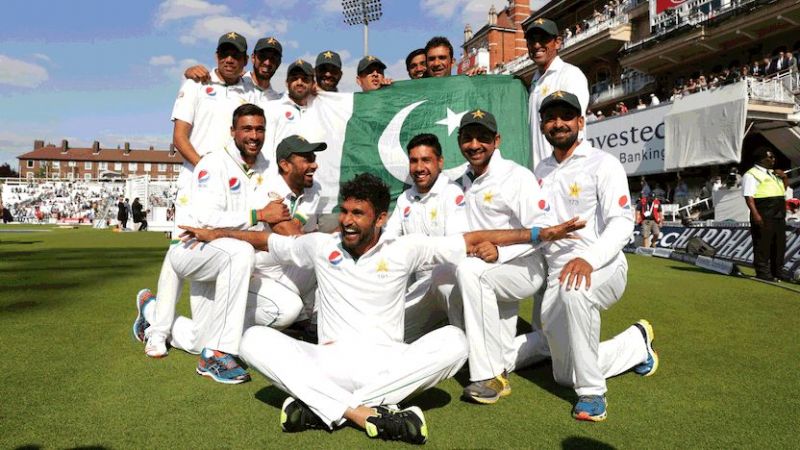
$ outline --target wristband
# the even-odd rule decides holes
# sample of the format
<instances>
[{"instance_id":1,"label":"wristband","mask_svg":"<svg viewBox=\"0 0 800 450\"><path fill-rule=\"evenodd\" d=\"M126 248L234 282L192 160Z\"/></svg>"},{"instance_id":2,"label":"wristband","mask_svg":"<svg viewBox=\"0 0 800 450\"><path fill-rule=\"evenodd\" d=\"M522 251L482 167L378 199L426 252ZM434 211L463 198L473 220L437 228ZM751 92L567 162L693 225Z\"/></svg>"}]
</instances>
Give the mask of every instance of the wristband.
<instances>
[{"instance_id":1,"label":"wristband","mask_svg":"<svg viewBox=\"0 0 800 450\"><path fill-rule=\"evenodd\" d=\"M252 211L251 209L251 225L255 225L258 223L257 214L257 210L253 209Z\"/></svg>"},{"instance_id":2,"label":"wristband","mask_svg":"<svg viewBox=\"0 0 800 450\"><path fill-rule=\"evenodd\" d=\"M539 236L541 229L540 227L532 227L530 231L530 242L536 244L534 243L539 243Z\"/></svg>"}]
</instances>

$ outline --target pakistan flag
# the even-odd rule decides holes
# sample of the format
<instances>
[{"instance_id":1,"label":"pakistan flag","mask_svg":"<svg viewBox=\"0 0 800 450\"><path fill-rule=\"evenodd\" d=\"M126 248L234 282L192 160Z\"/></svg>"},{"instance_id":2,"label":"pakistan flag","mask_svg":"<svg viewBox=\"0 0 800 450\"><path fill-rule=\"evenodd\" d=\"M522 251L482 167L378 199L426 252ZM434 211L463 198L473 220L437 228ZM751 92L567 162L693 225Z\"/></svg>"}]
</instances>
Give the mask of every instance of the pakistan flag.
<instances>
[{"instance_id":1,"label":"pakistan flag","mask_svg":"<svg viewBox=\"0 0 800 450\"><path fill-rule=\"evenodd\" d=\"M521 81L510 76L488 75L470 77L462 76L403 81L370 93L342 94L320 93L314 105L316 126L321 125L329 149L318 154L319 168L315 177L320 182L329 212L336 205L340 183L352 179L357 173L368 172L378 176L389 185L393 200L410 184L406 146L413 136L422 133L430 133L437 136L442 145L445 164L445 173L454 179L464 173L467 167L457 142L458 128L463 115L473 109L480 109L495 114L502 139L500 147L504 158L513 160L528 168L530 164L530 141L527 108L527 93Z\"/></svg>"}]
</instances>

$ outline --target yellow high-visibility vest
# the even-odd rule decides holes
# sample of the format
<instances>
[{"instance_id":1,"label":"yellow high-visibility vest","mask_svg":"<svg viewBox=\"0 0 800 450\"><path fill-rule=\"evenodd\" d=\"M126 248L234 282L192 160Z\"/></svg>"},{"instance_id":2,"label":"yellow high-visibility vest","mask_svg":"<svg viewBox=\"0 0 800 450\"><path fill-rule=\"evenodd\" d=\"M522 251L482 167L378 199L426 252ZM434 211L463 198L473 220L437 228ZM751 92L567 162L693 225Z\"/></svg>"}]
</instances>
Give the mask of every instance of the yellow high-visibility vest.
<instances>
[{"instance_id":1,"label":"yellow high-visibility vest","mask_svg":"<svg viewBox=\"0 0 800 450\"><path fill-rule=\"evenodd\" d=\"M754 198L780 197L784 196L785 188L782 180L755 167L754 167L747 171L747 173L754 177L759 182L754 195Z\"/></svg>"}]
</instances>

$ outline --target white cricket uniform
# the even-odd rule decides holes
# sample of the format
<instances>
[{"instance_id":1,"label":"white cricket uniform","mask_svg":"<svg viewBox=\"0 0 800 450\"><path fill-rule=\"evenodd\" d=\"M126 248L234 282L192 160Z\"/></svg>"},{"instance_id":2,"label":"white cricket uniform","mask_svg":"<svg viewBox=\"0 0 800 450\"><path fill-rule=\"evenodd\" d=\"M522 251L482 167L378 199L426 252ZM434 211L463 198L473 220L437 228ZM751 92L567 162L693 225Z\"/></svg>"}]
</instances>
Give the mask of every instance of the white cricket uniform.
<instances>
[{"instance_id":1,"label":"white cricket uniform","mask_svg":"<svg viewBox=\"0 0 800 450\"><path fill-rule=\"evenodd\" d=\"M253 324L282 329L301 319L309 318L314 306L314 292L316 288L316 280L313 269L281 264L274 258L271 252L257 251L253 276L250 286L246 324ZM318 220L324 209L325 205L320 194L320 185L315 182L312 187L306 189L298 196L293 193L282 176L270 176L266 189L270 198L283 198L291 216L302 224L302 234L318 231Z\"/></svg>"},{"instance_id":2,"label":"white cricket uniform","mask_svg":"<svg viewBox=\"0 0 800 450\"><path fill-rule=\"evenodd\" d=\"M345 409L366 405L396 404L411 395L433 386L440 381L454 375L466 360L467 350L463 332L456 327L448 326L435 330L411 344L403 344L405 291L409 276L421 268L438 263L456 263L465 257L465 244L462 236L434 238L412 235L395 238L384 234L377 244L356 260L342 246L340 234L313 233L297 237L270 235L267 247L280 263L314 268L318 282L317 298L319 309L319 345L295 340L274 329L256 326L247 330L242 340L241 353L243 360L266 376L276 386L304 402L327 424L342 423Z\"/></svg>"},{"instance_id":3,"label":"white cricket uniform","mask_svg":"<svg viewBox=\"0 0 800 450\"><path fill-rule=\"evenodd\" d=\"M171 120L180 120L191 124L190 141L200 157L222 148L231 140L230 130L233 111L242 104L252 102L253 90L241 80L236 85L226 85L219 77L216 70L211 70L211 83L203 84L187 79L181 87L172 111ZM158 281L157 294L160 301L153 305L157 310L152 313L160 319L154 330L166 336L172 323L182 287L182 282L173 269L168 257L164 257ZM177 190L174 200L175 211L171 245L176 245L181 231L177 226L189 224L188 209L190 202L193 166L185 161L181 169L177 182ZM150 333L146 331L148 338Z\"/></svg>"},{"instance_id":4,"label":"white cricket uniform","mask_svg":"<svg viewBox=\"0 0 800 450\"><path fill-rule=\"evenodd\" d=\"M156 316L151 323L161 332L166 334L163 328L172 325L172 345L195 354L205 347L236 355L243 330L249 281L254 265L254 251L251 245L239 240L224 238L196 246L194 241L172 247L168 253L168 258L178 277L192 280L191 298L192 319L178 317L173 324L166 317ZM210 153L199 162L194 173L189 210L189 225L205 228L262 229L255 217L255 210L264 206L267 200L266 181L269 164L260 153L253 167L247 168L238 151L230 146L222 150ZM159 297L156 304L167 300ZM157 314L162 309L157 305ZM174 316L174 303L171 312Z\"/></svg>"},{"instance_id":5,"label":"white cricket uniform","mask_svg":"<svg viewBox=\"0 0 800 450\"><path fill-rule=\"evenodd\" d=\"M560 57L556 56L543 75L537 69L534 73L531 84L529 102L529 117L531 132L532 154L532 167L535 168L542 161L551 155L553 148L540 130L540 119L539 108L543 100L549 95L559 90L571 93L577 96L582 109L582 113L586 113L589 103L589 93L587 80L580 68L563 61ZM580 137L584 136L585 132L581 131Z\"/></svg>"},{"instance_id":6,"label":"white cricket uniform","mask_svg":"<svg viewBox=\"0 0 800 450\"><path fill-rule=\"evenodd\" d=\"M297 105L286 92L280 99L264 103L260 106L265 110L266 122L265 142L262 150L268 160L275 161L277 145L285 138L292 135L299 135L312 141L319 135L319 130L314 130L314 126L317 122L314 116L314 111L315 96L309 96L306 106ZM275 170L277 174L277 164Z\"/></svg>"},{"instance_id":7,"label":"white cricket uniform","mask_svg":"<svg viewBox=\"0 0 800 450\"><path fill-rule=\"evenodd\" d=\"M441 173L428 192L424 194L419 193L415 185L406 190L398 197L395 208L384 228L384 233L393 236L401 236L411 234L423 234L427 236L443 236L461 234L468 231L465 196L461 187ZM440 265L435 267L427 267L411 275L406 293L405 332L405 342L411 342L447 321L449 315L451 324L463 329L460 310L449 313L448 299L455 283L455 267L451 265ZM460 303L456 306L461 309Z\"/></svg>"},{"instance_id":8,"label":"white cricket uniform","mask_svg":"<svg viewBox=\"0 0 800 450\"><path fill-rule=\"evenodd\" d=\"M273 89L272 84L266 89L263 89L254 82L252 74L252 71L248 71L242 78L244 82L252 87L253 91L253 104L265 109L267 102L280 99L283 95Z\"/></svg>"},{"instance_id":9,"label":"white cricket uniform","mask_svg":"<svg viewBox=\"0 0 800 450\"><path fill-rule=\"evenodd\" d=\"M511 366L515 357L514 341L516 330L519 301L533 295L544 282L545 271L543 259L530 243L499 247L497 263L487 263L478 258L468 258L459 264L456 272L463 308L465 329L470 349L469 363L471 380L478 381L495 377ZM471 169L462 178L467 204L467 214L470 230L497 229L517 229L551 225L552 220L548 213L550 206L531 171L510 160L503 159L499 150L495 150L485 173L475 179Z\"/></svg>"},{"instance_id":10,"label":"white cricket uniform","mask_svg":"<svg viewBox=\"0 0 800 450\"><path fill-rule=\"evenodd\" d=\"M607 309L620 299L626 287L627 262L622 250L633 232L634 225L631 210L631 200L624 168L613 156L582 141L567 160L558 163L552 155L537 166L535 173L542 183L542 190L550 197L555 219L562 222L576 216L587 222L585 228L576 232L580 239L554 241L543 246L548 266L548 280L541 311L543 331L538 331L516 338L519 351L518 367L540 359L547 354L548 345L556 381L567 386L573 386L578 395L603 395L606 391L605 378L621 373L646 360L647 352L642 334L634 325L610 340L600 343L600 311ZM575 258L582 258L592 265L591 287L568 290L561 287L558 279L564 266Z\"/></svg>"}]
</instances>

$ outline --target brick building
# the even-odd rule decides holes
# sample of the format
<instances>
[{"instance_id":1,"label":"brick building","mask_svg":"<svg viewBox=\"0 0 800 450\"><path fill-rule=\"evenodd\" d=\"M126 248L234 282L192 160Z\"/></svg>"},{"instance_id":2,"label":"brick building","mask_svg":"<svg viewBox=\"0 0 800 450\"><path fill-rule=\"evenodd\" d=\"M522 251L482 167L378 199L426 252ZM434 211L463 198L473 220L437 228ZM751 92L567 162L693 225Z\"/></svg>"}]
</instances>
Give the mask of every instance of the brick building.
<instances>
[{"instance_id":1,"label":"brick building","mask_svg":"<svg viewBox=\"0 0 800 450\"><path fill-rule=\"evenodd\" d=\"M182 157L171 144L169 150L156 150L152 147L147 150L130 149L130 144L126 142L122 148L111 149L101 148L99 142L95 141L91 148L70 148L67 140L62 140L60 147L51 144L45 145L43 140L35 140L33 151L18 156L20 176L26 178L94 179L107 178L123 178L136 175L147 175L156 180L173 180L177 178L183 161Z\"/></svg>"},{"instance_id":2,"label":"brick building","mask_svg":"<svg viewBox=\"0 0 800 450\"><path fill-rule=\"evenodd\" d=\"M523 31L522 24L531 14L530 4L529 0L509 0L507 6L498 12L493 5L488 12L486 24L473 33L471 25L467 24L464 31L463 57L458 66L458 73L462 73L472 67L482 66L491 71L506 62L527 54L527 48Z\"/></svg>"}]
</instances>

